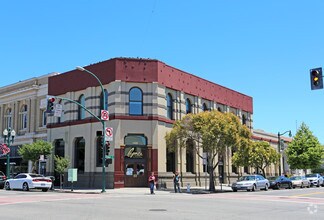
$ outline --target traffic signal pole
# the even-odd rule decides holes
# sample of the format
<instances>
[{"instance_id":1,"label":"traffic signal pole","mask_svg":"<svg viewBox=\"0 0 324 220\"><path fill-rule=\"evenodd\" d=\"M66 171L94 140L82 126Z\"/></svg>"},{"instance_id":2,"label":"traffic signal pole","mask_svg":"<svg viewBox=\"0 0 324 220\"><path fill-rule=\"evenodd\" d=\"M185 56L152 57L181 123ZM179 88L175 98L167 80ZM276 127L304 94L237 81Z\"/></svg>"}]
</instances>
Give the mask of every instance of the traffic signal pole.
<instances>
[{"instance_id":1,"label":"traffic signal pole","mask_svg":"<svg viewBox=\"0 0 324 220\"><path fill-rule=\"evenodd\" d=\"M105 121L94 114L84 106L79 103L75 101L64 97L56 96L51 96L57 98L58 98L72 102L76 104L85 110L95 118L102 123L102 136L103 134L102 143L103 148L102 163L102 189L101 193L106 192L106 171L105 167L106 161L106 149L105 145L106 141L106 137L105 132L106 134L106 128ZM100 85L102 92L102 100L103 106L101 106L103 110L107 110L107 107L105 103L106 102L105 91L101 82L97 76L90 71L82 67L78 67L75 69L86 72L93 76L97 80Z\"/></svg>"}]
</instances>

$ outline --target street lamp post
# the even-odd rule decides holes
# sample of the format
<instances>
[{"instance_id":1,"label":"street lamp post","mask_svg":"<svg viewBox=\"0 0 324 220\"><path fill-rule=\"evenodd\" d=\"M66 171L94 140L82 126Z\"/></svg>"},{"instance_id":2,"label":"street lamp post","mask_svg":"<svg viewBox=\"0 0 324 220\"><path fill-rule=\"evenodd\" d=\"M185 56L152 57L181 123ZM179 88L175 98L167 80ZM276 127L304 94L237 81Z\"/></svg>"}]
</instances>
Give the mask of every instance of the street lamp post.
<instances>
[{"instance_id":1,"label":"street lamp post","mask_svg":"<svg viewBox=\"0 0 324 220\"><path fill-rule=\"evenodd\" d=\"M103 148L102 165L102 193L105 192L106 192L106 176L105 165L106 157L105 159L106 154L106 150L105 143L106 143L105 136L105 131L106 129L105 124L105 120L100 119L100 121L102 124L102 136L103 134L102 143ZM105 103L106 99L104 89L102 84L98 77L95 74L88 70L82 67L78 66L77 65L76 69L81 71L86 72L93 76L99 82L102 92L102 96L103 110L107 110L106 107Z\"/></svg>"},{"instance_id":2,"label":"street lamp post","mask_svg":"<svg viewBox=\"0 0 324 220\"><path fill-rule=\"evenodd\" d=\"M281 139L280 137L285 134L289 132L289 137L290 137L292 136L291 131L292 130L287 130L289 131L286 131L282 133L278 132L278 153L280 154L279 169L279 176L281 176L281 158L282 160L280 150Z\"/></svg>"},{"instance_id":3,"label":"street lamp post","mask_svg":"<svg viewBox=\"0 0 324 220\"><path fill-rule=\"evenodd\" d=\"M7 145L10 150L10 144L14 142L14 138L16 134L16 132L12 129L9 126L9 128L4 130L3 132L4 142L7 142ZM6 156L7 156L6 173L7 178L10 178L10 152L8 152Z\"/></svg>"}]
</instances>

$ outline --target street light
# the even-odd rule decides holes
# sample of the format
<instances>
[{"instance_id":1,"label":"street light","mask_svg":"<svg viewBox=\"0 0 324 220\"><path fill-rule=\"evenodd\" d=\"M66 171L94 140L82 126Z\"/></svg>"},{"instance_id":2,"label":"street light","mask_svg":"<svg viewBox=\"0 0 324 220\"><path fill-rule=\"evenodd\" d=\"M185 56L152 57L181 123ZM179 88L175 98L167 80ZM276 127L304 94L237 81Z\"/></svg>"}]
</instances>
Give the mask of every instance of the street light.
<instances>
[{"instance_id":1,"label":"street light","mask_svg":"<svg viewBox=\"0 0 324 220\"><path fill-rule=\"evenodd\" d=\"M14 142L14 137L16 136L16 132L12 129L9 126L9 128L4 130L3 132L4 142L8 141L7 142L7 145L10 150L10 144ZM7 178L10 178L10 152L8 152L7 155L6 173Z\"/></svg>"},{"instance_id":2,"label":"street light","mask_svg":"<svg viewBox=\"0 0 324 220\"><path fill-rule=\"evenodd\" d=\"M280 136L281 136L289 132L289 137L293 136L292 135L291 130L287 130L289 131L286 131L282 133L278 132L278 153L280 153L279 169L279 176L281 176L281 157L280 148L281 140Z\"/></svg>"},{"instance_id":3,"label":"street light","mask_svg":"<svg viewBox=\"0 0 324 220\"><path fill-rule=\"evenodd\" d=\"M102 193L107 191L105 189L106 187L106 176L105 165L106 157L105 159L106 154L105 141L106 143L105 136L105 131L106 129L105 124L105 120L100 119L100 121L102 124L102 137L103 135L102 142L103 149L102 164ZM99 82L102 92L102 96L103 110L107 110L106 108L105 101L106 101L104 89L102 84L98 77L95 74L88 70L82 67L78 66L77 65L76 69L83 72L86 72L93 76Z\"/></svg>"}]
</instances>

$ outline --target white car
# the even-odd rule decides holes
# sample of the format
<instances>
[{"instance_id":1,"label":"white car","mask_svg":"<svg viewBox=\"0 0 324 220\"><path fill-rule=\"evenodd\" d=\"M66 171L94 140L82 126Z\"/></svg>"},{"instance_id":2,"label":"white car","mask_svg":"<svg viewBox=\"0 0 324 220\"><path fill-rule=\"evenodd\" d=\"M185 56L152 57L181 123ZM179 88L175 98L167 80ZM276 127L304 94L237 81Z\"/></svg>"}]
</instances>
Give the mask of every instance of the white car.
<instances>
[{"instance_id":1,"label":"white car","mask_svg":"<svg viewBox=\"0 0 324 220\"><path fill-rule=\"evenodd\" d=\"M5 184L5 188L6 190L15 189L20 189L24 191L29 191L29 189L42 189L43 193L47 191L51 188L52 184L52 180L49 178L39 174L27 173L21 173L16 176L12 179L10 179L6 180Z\"/></svg>"},{"instance_id":2,"label":"white car","mask_svg":"<svg viewBox=\"0 0 324 220\"><path fill-rule=\"evenodd\" d=\"M302 188L306 187L309 188L310 186L310 181L304 176L294 176L290 177L291 182L292 180L293 188L298 187Z\"/></svg>"},{"instance_id":3,"label":"white car","mask_svg":"<svg viewBox=\"0 0 324 220\"><path fill-rule=\"evenodd\" d=\"M247 176L244 176L240 177L238 181L232 184L232 189L235 193L237 190L241 190L254 191L257 189L263 189L266 191L267 191L270 185L269 181L262 176L260 175L251 175Z\"/></svg>"}]
</instances>

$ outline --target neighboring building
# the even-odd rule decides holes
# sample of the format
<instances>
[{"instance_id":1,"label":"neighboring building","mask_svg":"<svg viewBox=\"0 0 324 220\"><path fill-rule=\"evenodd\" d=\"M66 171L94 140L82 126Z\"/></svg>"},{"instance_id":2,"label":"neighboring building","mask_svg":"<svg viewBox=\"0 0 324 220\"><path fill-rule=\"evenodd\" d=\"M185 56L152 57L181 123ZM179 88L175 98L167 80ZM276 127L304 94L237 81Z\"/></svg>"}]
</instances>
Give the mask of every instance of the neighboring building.
<instances>
[{"instance_id":1,"label":"neighboring building","mask_svg":"<svg viewBox=\"0 0 324 220\"><path fill-rule=\"evenodd\" d=\"M18 148L24 144L31 143L38 139L47 140L46 117L45 111L46 107L46 97L48 89L48 77L58 74L56 72L42 76L33 78L0 88L0 127L1 137L0 139L3 144L4 141L1 133L6 129L10 128L16 130L16 135L13 143L10 148L10 153L11 173L24 172L28 171L28 164L22 161L21 157L18 153ZM0 171L6 171L6 157L0 157Z\"/></svg>"},{"instance_id":2,"label":"neighboring building","mask_svg":"<svg viewBox=\"0 0 324 220\"><path fill-rule=\"evenodd\" d=\"M251 97L221 86L175 68L157 60L124 58L115 58L84 67L98 76L102 83L105 90L104 95L95 77L85 72L74 70L49 78L49 95L64 97L79 102L96 115L100 115L102 95L106 96L110 119L105 126L113 128L114 134L110 152L114 157L113 161L106 170L107 174L107 187L112 188L136 186L147 186L147 180L149 173L153 171L158 177L160 183L171 184L172 172L178 170L182 175L182 184L201 185L204 180L205 172L202 159L191 151L182 150L174 153L167 151L164 137L167 131L170 131L174 122L189 113L196 113L211 109L216 109L223 112L231 112L238 116L246 126L252 130L253 102ZM102 128L101 123L87 112L70 101L58 100L63 106L64 112L62 118L50 117L48 125L48 140L54 144L54 154L69 157L73 168L78 168L78 180L75 187L100 188L102 183L102 152L99 139L102 134ZM224 177L232 175L229 158L223 158L223 165L219 166L219 171L223 172ZM54 174L54 162L50 161L48 169Z\"/></svg>"}]
</instances>

